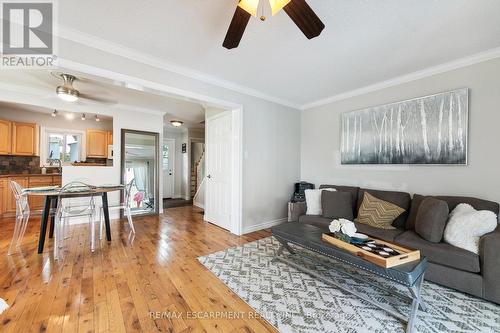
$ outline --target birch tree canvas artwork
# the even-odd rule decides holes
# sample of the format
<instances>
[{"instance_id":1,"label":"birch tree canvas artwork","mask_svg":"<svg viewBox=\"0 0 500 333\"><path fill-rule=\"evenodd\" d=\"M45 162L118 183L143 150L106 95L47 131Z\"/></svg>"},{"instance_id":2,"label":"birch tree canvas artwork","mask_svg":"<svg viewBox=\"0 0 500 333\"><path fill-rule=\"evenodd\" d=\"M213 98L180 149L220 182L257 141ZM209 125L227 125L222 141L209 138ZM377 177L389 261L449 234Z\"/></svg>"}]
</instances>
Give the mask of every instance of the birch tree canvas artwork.
<instances>
[{"instance_id":1,"label":"birch tree canvas artwork","mask_svg":"<svg viewBox=\"0 0 500 333\"><path fill-rule=\"evenodd\" d=\"M341 164L467 164L468 116L468 88L458 90L370 108L342 114L341 147Z\"/></svg>"}]
</instances>

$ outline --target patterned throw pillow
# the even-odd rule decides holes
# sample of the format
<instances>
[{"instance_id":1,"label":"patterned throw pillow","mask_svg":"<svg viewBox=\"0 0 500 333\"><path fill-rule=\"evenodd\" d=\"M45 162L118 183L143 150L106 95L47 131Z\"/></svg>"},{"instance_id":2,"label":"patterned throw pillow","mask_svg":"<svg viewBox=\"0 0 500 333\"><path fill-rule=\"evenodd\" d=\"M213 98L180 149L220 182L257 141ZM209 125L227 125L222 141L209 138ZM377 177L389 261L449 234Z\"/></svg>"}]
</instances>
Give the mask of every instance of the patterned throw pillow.
<instances>
[{"instance_id":1,"label":"patterned throw pillow","mask_svg":"<svg viewBox=\"0 0 500 333\"><path fill-rule=\"evenodd\" d=\"M355 221L359 223L370 225L370 226L382 229L397 229L392 226L393 221L405 211L404 209L392 203L376 198L365 191L364 193L363 200L358 212L358 215Z\"/></svg>"}]
</instances>

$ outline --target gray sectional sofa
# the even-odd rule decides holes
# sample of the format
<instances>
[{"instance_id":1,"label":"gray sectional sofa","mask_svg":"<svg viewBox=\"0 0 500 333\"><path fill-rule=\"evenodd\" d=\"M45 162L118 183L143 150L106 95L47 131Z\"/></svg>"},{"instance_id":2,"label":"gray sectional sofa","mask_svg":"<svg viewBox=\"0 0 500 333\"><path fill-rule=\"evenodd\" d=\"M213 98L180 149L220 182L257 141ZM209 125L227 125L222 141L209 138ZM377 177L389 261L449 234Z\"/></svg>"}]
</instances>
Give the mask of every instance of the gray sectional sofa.
<instances>
[{"instance_id":1,"label":"gray sectional sofa","mask_svg":"<svg viewBox=\"0 0 500 333\"><path fill-rule=\"evenodd\" d=\"M365 191L380 199L394 203L407 211L394 221L393 225L396 229L385 230L372 227L364 224L355 223L359 232L413 249L418 249L429 259L429 265L425 279L500 304L500 226L494 231L481 238L479 255L453 246L443 242L435 243L424 240L414 230L416 217L419 206L426 196L417 194L411 197L409 193L366 189L356 187L329 185L321 185L320 188L334 188L338 191L348 192L352 195L353 213L355 218ZM446 196L436 196L435 198L445 201L451 212L459 203L466 203L478 210L489 210L498 215L499 211L499 203L468 197ZM293 204L290 219L297 222L311 224L327 230L332 219L321 216L306 215L306 202Z\"/></svg>"}]
</instances>

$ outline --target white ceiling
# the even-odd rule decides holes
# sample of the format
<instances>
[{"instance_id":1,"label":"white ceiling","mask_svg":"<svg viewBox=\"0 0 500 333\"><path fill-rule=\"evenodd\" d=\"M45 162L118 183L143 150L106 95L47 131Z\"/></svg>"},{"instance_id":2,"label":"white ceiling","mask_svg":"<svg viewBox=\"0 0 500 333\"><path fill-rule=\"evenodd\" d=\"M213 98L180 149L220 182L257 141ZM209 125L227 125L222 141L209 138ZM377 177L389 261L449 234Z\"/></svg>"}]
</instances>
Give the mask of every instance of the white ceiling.
<instances>
[{"instance_id":1,"label":"white ceiling","mask_svg":"<svg viewBox=\"0 0 500 333\"><path fill-rule=\"evenodd\" d=\"M117 0L65 0L58 3L59 23L64 27L110 41L144 54L253 89L297 105L302 105L326 98L495 48L500 47L500 1L496 0L307 0L326 25L321 37L308 41L283 11L263 22L255 18L250 21L239 48L227 51L221 45L238 0L151 0L142 2Z\"/></svg>"},{"instance_id":2,"label":"white ceiling","mask_svg":"<svg viewBox=\"0 0 500 333\"><path fill-rule=\"evenodd\" d=\"M118 86L112 82L103 82L99 79L81 73L72 73L80 79L74 83L74 87L82 93L108 101L107 103L101 103L80 99L75 103L65 103L63 110L74 112L75 106L87 106L90 111L95 106L120 109L128 109L158 113L165 113L165 127L170 128L169 120L176 119L184 121L184 127L193 128L205 127L201 123L205 118L205 111L203 106L199 103L154 93ZM0 76L0 86L9 87L17 86L17 90L28 91L40 96L46 101L60 102L55 92L56 87L63 82L53 76L50 71L43 70L17 71L3 71ZM91 111L85 113L91 114Z\"/></svg>"}]
</instances>

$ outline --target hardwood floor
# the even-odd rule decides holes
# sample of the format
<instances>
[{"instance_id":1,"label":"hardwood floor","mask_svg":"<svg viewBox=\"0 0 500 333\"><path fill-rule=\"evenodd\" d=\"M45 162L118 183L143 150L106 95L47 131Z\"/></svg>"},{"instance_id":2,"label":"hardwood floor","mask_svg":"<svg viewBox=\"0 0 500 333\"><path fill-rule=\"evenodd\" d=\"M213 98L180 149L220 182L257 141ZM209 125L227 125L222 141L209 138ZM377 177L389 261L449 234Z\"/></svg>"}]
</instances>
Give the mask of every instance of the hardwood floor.
<instances>
[{"instance_id":1,"label":"hardwood floor","mask_svg":"<svg viewBox=\"0 0 500 333\"><path fill-rule=\"evenodd\" d=\"M270 235L269 231L261 231L239 237L203 221L198 209L191 206L170 209L158 217L135 218L136 239L129 239L129 229L125 222L113 221L112 226L112 242L101 241L93 254L90 250L87 225L72 226L64 248L64 259L54 262L52 254L52 240L47 241L44 254L38 255L36 251L39 229L39 217L32 217L22 245L23 253L6 256L7 250L12 235L13 219L0 220L0 297L5 299L12 307L0 316L0 332L230 332L275 332L274 328L262 318L256 318L252 309L197 261L197 257L256 240Z\"/></svg>"}]
</instances>

